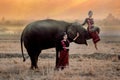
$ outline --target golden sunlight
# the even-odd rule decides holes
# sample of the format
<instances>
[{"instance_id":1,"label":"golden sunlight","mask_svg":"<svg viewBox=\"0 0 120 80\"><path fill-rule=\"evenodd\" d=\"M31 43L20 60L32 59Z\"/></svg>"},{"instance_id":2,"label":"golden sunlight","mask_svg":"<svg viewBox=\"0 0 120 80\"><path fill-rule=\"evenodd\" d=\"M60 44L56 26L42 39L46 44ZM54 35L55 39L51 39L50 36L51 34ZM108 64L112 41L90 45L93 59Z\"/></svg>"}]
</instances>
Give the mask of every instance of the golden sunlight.
<instances>
[{"instance_id":1,"label":"golden sunlight","mask_svg":"<svg viewBox=\"0 0 120 80\"><path fill-rule=\"evenodd\" d=\"M110 13L114 13L112 14L120 18L119 13L120 15L120 4L119 6L120 1L118 0L87 0L3 0L1 1L0 2L0 17L6 17L8 19L42 19L47 17L54 18L61 18L65 19L68 18L72 18L76 19L78 17L84 18L87 14L88 10L93 10L95 14L95 17L99 18L103 18Z\"/></svg>"}]
</instances>

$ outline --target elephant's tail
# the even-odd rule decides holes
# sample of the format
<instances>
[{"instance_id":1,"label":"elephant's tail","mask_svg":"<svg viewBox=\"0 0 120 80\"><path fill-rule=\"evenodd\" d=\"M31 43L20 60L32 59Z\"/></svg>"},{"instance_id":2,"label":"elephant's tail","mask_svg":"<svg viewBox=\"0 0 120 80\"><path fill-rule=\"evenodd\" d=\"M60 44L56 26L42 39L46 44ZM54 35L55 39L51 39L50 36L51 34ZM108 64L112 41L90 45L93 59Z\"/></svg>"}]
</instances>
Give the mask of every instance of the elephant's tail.
<instances>
[{"instance_id":1,"label":"elephant's tail","mask_svg":"<svg viewBox=\"0 0 120 80\"><path fill-rule=\"evenodd\" d=\"M25 62L26 59L25 59L23 51L23 35L21 35L21 50L23 58L23 62Z\"/></svg>"}]
</instances>

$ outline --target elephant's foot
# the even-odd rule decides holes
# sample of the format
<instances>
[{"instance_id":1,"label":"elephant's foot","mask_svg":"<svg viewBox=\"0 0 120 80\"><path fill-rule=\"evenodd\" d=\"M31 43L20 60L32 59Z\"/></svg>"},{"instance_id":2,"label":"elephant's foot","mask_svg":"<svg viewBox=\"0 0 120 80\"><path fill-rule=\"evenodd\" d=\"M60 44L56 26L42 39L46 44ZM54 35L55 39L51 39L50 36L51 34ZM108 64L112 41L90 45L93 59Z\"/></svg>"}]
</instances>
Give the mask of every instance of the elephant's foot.
<instances>
[{"instance_id":1,"label":"elephant's foot","mask_svg":"<svg viewBox=\"0 0 120 80\"><path fill-rule=\"evenodd\" d=\"M33 65L29 68L32 70L38 70L39 69L38 66L33 66Z\"/></svg>"},{"instance_id":2,"label":"elephant's foot","mask_svg":"<svg viewBox=\"0 0 120 80\"><path fill-rule=\"evenodd\" d=\"M118 55L118 60L120 60L120 55Z\"/></svg>"}]
</instances>

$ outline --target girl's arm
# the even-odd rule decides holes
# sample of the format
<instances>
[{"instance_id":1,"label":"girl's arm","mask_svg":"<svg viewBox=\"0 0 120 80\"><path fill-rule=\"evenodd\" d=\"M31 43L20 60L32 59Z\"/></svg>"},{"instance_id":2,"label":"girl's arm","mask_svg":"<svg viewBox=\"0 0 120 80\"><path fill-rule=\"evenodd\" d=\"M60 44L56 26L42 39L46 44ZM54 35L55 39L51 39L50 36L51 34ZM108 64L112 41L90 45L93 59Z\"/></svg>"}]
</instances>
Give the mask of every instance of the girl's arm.
<instances>
[{"instance_id":1,"label":"girl's arm","mask_svg":"<svg viewBox=\"0 0 120 80\"><path fill-rule=\"evenodd\" d=\"M87 20L86 18L82 25L83 27L86 23L86 19Z\"/></svg>"}]
</instances>

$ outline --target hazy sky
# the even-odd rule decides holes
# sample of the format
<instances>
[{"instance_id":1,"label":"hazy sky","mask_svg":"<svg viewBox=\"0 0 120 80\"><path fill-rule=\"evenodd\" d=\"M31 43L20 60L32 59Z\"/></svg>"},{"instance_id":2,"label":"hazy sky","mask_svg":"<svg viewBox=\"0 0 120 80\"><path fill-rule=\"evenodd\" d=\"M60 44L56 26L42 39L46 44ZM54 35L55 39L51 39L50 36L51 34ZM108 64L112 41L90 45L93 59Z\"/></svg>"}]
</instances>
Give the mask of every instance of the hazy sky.
<instances>
[{"instance_id":1,"label":"hazy sky","mask_svg":"<svg viewBox=\"0 0 120 80\"><path fill-rule=\"evenodd\" d=\"M98 18L102 19L106 17L109 13L111 13L116 17L120 18L120 0L1 0L0 3L0 18L4 17L8 19L42 19L46 18L63 19L82 19L86 17L89 10L92 10L94 13L94 18L98 19Z\"/></svg>"}]
</instances>

